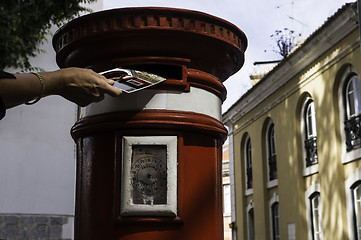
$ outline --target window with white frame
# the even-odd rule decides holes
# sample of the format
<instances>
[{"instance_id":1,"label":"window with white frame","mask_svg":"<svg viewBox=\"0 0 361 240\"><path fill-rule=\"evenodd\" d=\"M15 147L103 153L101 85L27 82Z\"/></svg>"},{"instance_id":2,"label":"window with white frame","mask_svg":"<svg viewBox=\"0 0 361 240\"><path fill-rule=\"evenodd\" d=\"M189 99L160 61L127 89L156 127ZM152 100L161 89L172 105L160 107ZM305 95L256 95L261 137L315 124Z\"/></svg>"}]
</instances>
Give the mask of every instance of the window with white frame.
<instances>
[{"instance_id":1,"label":"window with white frame","mask_svg":"<svg viewBox=\"0 0 361 240\"><path fill-rule=\"evenodd\" d=\"M347 115L347 119L349 119L358 115L361 111L360 91L359 86L359 80L357 75L356 74L352 74L349 78L346 84L345 93L347 109L346 110Z\"/></svg>"},{"instance_id":2,"label":"window with white frame","mask_svg":"<svg viewBox=\"0 0 361 240\"><path fill-rule=\"evenodd\" d=\"M255 234L254 217L254 209L252 208L248 210L248 240L254 240L255 238Z\"/></svg>"},{"instance_id":3,"label":"window with white frame","mask_svg":"<svg viewBox=\"0 0 361 240\"><path fill-rule=\"evenodd\" d=\"M311 215L311 220L312 232L313 240L321 240L323 239L322 222L322 216L320 199L320 195L319 193L315 193L310 197Z\"/></svg>"},{"instance_id":4,"label":"window with white frame","mask_svg":"<svg viewBox=\"0 0 361 240\"><path fill-rule=\"evenodd\" d=\"M267 134L267 139L268 157L268 161L269 177L268 175L269 181L276 180L277 178L277 171L276 152L276 145L275 132L274 125L272 122L269 126Z\"/></svg>"},{"instance_id":5,"label":"window with white frame","mask_svg":"<svg viewBox=\"0 0 361 240\"><path fill-rule=\"evenodd\" d=\"M342 72L337 74L340 78L338 89L338 105L340 120L339 124L340 130L339 128L342 145L341 144L342 155L341 160L343 164L359 159L361 155L361 109L360 80L355 68L350 64L342 68Z\"/></svg>"},{"instance_id":6,"label":"window with white frame","mask_svg":"<svg viewBox=\"0 0 361 240\"><path fill-rule=\"evenodd\" d=\"M346 179L345 184L347 213L348 231L348 235L349 233L348 239L354 239L361 240L361 171L357 167L353 173Z\"/></svg>"},{"instance_id":7,"label":"window with white frame","mask_svg":"<svg viewBox=\"0 0 361 240\"><path fill-rule=\"evenodd\" d=\"M344 100L345 125L346 143L346 148L348 152L356 148L361 147L361 115L360 117L361 109L361 103L360 94L359 79L357 73L351 72L347 77L344 86L343 96Z\"/></svg>"},{"instance_id":8,"label":"window with white frame","mask_svg":"<svg viewBox=\"0 0 361 240\"><path fill-rule=\"evenodd\" d=\"M253 188L253 184L252 167L252 153L251 140L249 136L248 136L246 141L245 148L245 154L246 172L246 187L247 189L251 189Z\"/></svg>"},{"instance_id":9,"label":"window with white frame","mask_svg":"<svg viewBox=\"0 0 361 240\"><path fill-rule=\"evenodd\" d=\"M352 191L353 208L354 226L354 233L355 239L361 239L361 182L358 182L353 186Z\"/></svg>"},{"instance_id":10,"label":"window with white frame","mask_svg":"<svg viewBox=\"0 0 361 240\"><path fill-rule=\"evenodd\" d=\"M317 144L317 136L316 125L315 112L314 101L310 98L306 103L304 110L304 125L305 139L304 143L306 155L306 167L309 167L318 163Z\"/></svg>"},{"instance_id":11,"label":"window with white frame","mask_svg":"<svg viewBox=\"0 0 361 240\"><path fill-rule=\"evenodd\" d=\"M273 240L279 240L280 238L280 229L279 224L280 220L279 209L279 201L277 193L273 193L273 195L269 202L270 229L270 239Z\"/></svg>"},{"instance_id":12,"label":"window with white frame","mask_svg":"<svg viewBox=\"0 0 361 240\"><path fill-rule=\"evenodd\" d=\"M317 135L316 122L315 105L314 101L308 93L308 96L304 99L300 115L301 130L303 155L303 175L306 176L319 172L318 164L319 158L318 158Z\"/></svg>"},{"instance_id":13,"label":"window with white frame","mask_svg":"<svg viewBox=\"0 0 361 240\"><path fill-rule=\"evenodd\" d=\"M323 238L322 221L322 213L320 193L320 185L315 183L316 182L312 182L311 186L308 188L305 194L306 205L307 215L308 237L309 240L322 240Z\"/></svg>"},{"instance_id":14,"label":"window with white frame","mask_svg":"<svg viewBox=\"0 0 361 240\"><path fill-rule=\"evenodd\" d=\"M280 203L276 202L271 206L271 210L272 226L272 240L280 240L279 220L279 204Z\"/></svg>"}]
</instances>

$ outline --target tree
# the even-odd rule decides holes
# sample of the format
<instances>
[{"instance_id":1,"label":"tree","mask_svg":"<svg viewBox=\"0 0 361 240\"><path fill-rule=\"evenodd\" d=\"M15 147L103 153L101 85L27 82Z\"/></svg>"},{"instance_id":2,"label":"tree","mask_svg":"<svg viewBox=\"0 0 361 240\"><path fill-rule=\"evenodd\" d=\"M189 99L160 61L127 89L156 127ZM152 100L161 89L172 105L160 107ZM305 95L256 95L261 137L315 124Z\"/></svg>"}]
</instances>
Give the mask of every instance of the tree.
<instances>
[{"instance_id":1,"label":"tree","mask_svg":"<svg viewBox=\"0 0 361 240\"><path fill-rule=\"evenodd\" d=\"M52 24L59 26L77 16L83 11L89 11L89 9L79 5L82 3L90 3L97 0L1 0L0 7L0 71L7 67L11 67L25 69L31 69L32 67L29 62L29 58L35 56L42 51L39 49L39 45L42 41L46 41L46 37Z\"/></svg>"},{"instance_id":2,"label":"tree","mask_svg":"<svg viewBox=\"0 0 361 240\"><path fill-rule=\"evenodd\" d=\"M275 40L277 48L273 51L282 56L282 58L283 58L287 57L290 52L296 47L297 47L297 41L296 36L294 31L287 28L284 28L284 30L276 30L274 34L271 35L271 38ZM298 33L298 37L302 36Z\"/></svg>"}]
</instances>

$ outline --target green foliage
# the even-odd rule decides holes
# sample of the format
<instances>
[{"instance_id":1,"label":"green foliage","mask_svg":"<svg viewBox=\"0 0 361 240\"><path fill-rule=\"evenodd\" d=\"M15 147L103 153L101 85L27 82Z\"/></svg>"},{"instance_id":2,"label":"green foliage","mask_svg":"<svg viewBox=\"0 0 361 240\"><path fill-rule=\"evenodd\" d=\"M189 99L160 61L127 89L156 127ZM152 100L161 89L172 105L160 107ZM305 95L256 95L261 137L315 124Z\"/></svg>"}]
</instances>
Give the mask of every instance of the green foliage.
<instances>
[{"instance_id":1,"label":"green foliage","mask_svg":"<svg viewBox=\"0 0 361 240\"><path fill-rule=\"evenodd\" d=\"M97 1L95 0L1 0L0 7L0 70L9 67L25 69L32 69L28 59L35 56L41 52L39 45L42 41L46 40L45 35L49 33L49 30L52 24L59 26L65 22L79 15L80 12L89 10L79 5L82 3L89 3Z\"/></svg>"}]
</instances>

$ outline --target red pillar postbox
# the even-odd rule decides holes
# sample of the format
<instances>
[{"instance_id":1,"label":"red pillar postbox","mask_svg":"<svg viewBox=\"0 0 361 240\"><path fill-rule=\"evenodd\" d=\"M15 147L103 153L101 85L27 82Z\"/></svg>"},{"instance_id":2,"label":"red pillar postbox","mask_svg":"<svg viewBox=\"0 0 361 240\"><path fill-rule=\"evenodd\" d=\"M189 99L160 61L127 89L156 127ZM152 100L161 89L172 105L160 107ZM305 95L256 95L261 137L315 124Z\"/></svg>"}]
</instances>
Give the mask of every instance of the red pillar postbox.
<instances>
[{"instance_id":1,"label":"red pillar postbox","mask_svg":"<svg viewBox=\"0 0 361 240\"><path fill-rule=\"evenodd\" d=\"M221 146L228 133L221 122L221 104L227 94L222 82L241 68L244 62L244 52L247 46L247 39L242 31L227 21L200 12L166 8L123 8L94 13L75 19L58 30L53 39L53 44L57 54L57 62L60 67L76 66L90 68L99 72L116 67L147 71L165 77L166 81L149 89L130 94L125 93L116 98L106 97L102 102L92 104L81 110L80 118L70 131L78 146L77 166L75 239L104 239L141 240L145 239L164 240L223 239L221 163Z\"/></svg>"}]
</instances>

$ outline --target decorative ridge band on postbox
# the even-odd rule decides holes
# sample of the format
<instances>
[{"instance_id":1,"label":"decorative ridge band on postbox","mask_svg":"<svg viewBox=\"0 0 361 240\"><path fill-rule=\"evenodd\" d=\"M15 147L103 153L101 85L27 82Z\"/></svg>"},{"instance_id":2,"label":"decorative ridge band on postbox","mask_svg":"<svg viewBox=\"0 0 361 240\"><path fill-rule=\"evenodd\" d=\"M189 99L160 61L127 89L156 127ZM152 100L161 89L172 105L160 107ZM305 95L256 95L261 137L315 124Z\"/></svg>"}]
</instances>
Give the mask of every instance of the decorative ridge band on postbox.
<instances>
[{"instance_id":1,"label":"decorative ridge band on postbox","mask_svg":"<svg viewBox=\"0 0 361 240\"><path fill-rule=\"evenodd\" d=\"M247 40L245 34L238 28L225 20L200 12L181 9L165 8L120 8L88 14L73 20L59 29L55 34L53 40L53 45L57 55L57 62L60 67L77 66L91 68L98 72L114 67L128 68L126 65L119 65L118 58L128 58L149 56L163 58L182 58L191 60L189 68L197 69L213 75L223 81L238 71L244 63L244 53L247 47Z\"/></svg>"}]
</instances>

